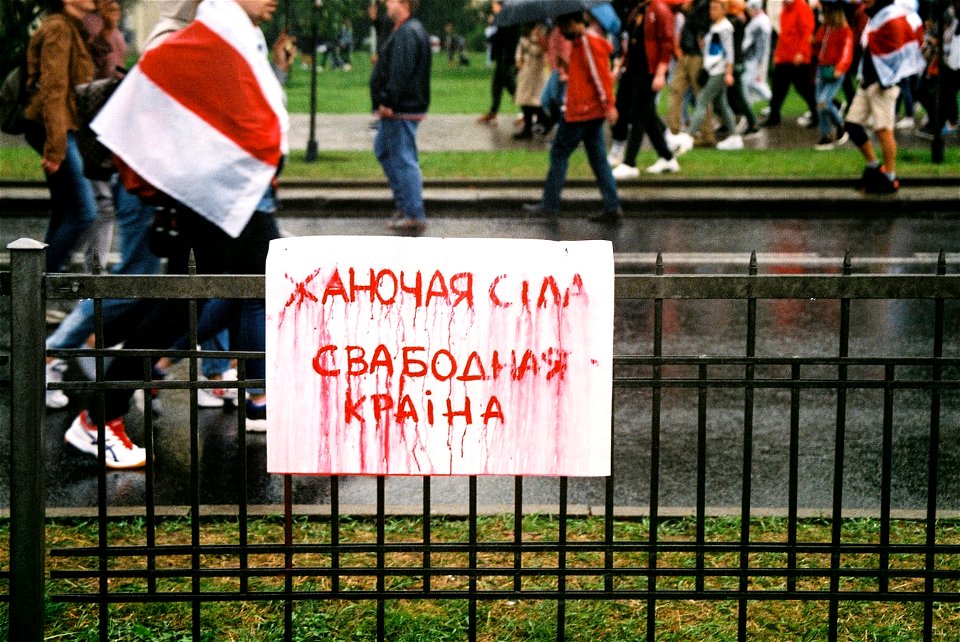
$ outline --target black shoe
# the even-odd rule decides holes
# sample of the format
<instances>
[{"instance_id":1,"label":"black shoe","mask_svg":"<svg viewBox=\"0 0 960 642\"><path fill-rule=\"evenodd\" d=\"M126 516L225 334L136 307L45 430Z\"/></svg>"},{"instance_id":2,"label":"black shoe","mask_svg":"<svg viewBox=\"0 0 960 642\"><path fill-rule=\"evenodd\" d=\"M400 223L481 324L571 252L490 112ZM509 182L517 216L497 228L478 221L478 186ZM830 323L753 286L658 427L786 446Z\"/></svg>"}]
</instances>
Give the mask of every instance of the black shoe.
<instances>
[{"instance_id":1,"label":"black shoe","mask_svg":"<svg viewBox=\"0 0 960 642\"><path fill-rule=\"evenodd\" d=\"M880 167L876 167L866 166L860 178L856 183L855 186L858 191L868 193L872 193L874 186L878 184L883 173Z\"/></svg>"},{"instance_id":2,"label":"black shoe","mask_svg":"<svg viewBox=\"0 0 960 642\"><path fill-rule=\"evenodd\" d=\"M766 128L778 126L781 124L781 118L779 117L768 116L767 118L760 122L759 126L762 128Z\"/></svg>"},{"instance_id":3,"label":"black shoe","mask_svg":"<svg viewBox=\"0 0 960 642\"><path fill-rule=\"evenodd\" d=\"M596 223L619 223L623 216L623 212L622 208L618 206L617 208L613 210L605 211L600 214L590 218L589 221Z\"/></svg>"},{"instance_id":4,"label":"black shoe","mask_svg":"<svg viewBox=\"0 0 960 642\"><path fill-rule=\"evenodd\" d=\"M525 214L529 216L555 216L557 212L554 210L550 210L546 208L540 203L535 203L533 204L523 204L522 209Z\"/></svg>"},{"instance_id":5,"label":"black shoe","mask_svg":"<svg viewBox=\"0 0 960 642\"><path fill-rule=\"evenodd\" d=\"M533 135L532 130L525 129L512 135L513 140L528 140L532 139Z\"/></svg>"},{"instance_id":6,"label":"black shoe","mask_svg":"<svg viewBox=\"0 0 960 642\"><path fill-rule=\"evenodd\" d=\"M747 128L745 132L743 133L743 137L751 137L759 135L761 132L760 128L756 125Z\"/></svg>"},{"instance_id":7,"label":"black shoe","mask_svg":"<svg viewBox=\"0 0 960 642\"><path fill-rule=\"evenodd\" d=\"M899 186L899 180L895 177L891 179L881 168L877 177L865 186L865 193L870 194L894 194L898 192Z\"/></svg>"}]
</instances>

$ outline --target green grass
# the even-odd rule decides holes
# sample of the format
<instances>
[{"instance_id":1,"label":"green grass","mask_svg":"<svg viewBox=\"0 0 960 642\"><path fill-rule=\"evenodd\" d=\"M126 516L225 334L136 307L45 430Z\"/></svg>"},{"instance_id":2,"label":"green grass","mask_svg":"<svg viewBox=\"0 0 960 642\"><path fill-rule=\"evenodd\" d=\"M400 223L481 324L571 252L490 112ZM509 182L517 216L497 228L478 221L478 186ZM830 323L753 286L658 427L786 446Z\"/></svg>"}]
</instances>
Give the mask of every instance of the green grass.
<instances>
[{"instance_id":1,"label":"green grass","mask_svg":"<svg viewBox=\"0 0 960 642\"><path fill-rule=\"evenodd\" d=\"M676 178L852 178L859 174L864 162L856 150L845 149L827 153L804 150L785 150L781 151L745 150L734 154L710 149L698 150L683 157L683 172ZM425 179L525 179L542 180L546 174L549 161L544 150L499 150L487 152L422 152L420 156ZM305 163L303 150L294 150L284 170L283 179L342 180L384 180L382 172L371 152L320 152L317 162ZM903 177L960 176L960 147L947 148L945 163L932 164L928 150L902 149L898 161L898 173ZM0 178L11 180L43 180L38 157L31 149L21 148L0 148ZM577 153L571 157L569 178L592 178L585 154ZM655 161L654 152L646 151L639 155L638 166L644 166ZM657 183L669 183L674 177L662 176L651 180Z\"/></svg>"},{"instance_id":2,"label":"green grass","mask_svg":"<svg viewBox=\"0 0 960 642\"><path fill-rule=\"evenodd\" d=\"M468 67L448 68L445 55L434 55L431 80L431 113L462 114L481 114L489 108L492 70L486 67L482 54L471 53L472 64ZM321 114L344 114L369 112L371 108L369 89L369 81L371 68L369 54L358 51L353 57L353 67L351 71L329 70L317 73L317 112ZM309 113L310 71L297 65L293 70L286 87L289 111L296 113ZM511 104L509 96L505 94L505 106Z\"/></svg>"},{"instance_id":3,"label":"green grass","mask_svg":"<svg viewBox=\"0 0 960 642\"><path fill-rule=\"evenodd\" d=\"M815 598L818 592L829 590L829 554L799 554L797 565L818 573L797 579L797 589L812 592L807 600L750 600L746 627L751 640L821 640L827 637L827 602ZM401 596L385 601L387 640L437 642L467 638L468 603L461 599L405 599ZM359 598L351 600L300 600L293 603L293 640L368 640L375 637L377 601ZM657 639L669 642L737 639L737 603L729 600L663 600L657 602ZM201 641L282 640L284 604L277 601L207 601L201 607ZM476 621L479 641L556 640L557 603L552 600L478 600ZM568 640L638 641L646 627L646 600L567 600L565 621ZM922 639L923 604L885 601L843 601L839 605L840 640L913 640ZM109 640L190 640L191 604L157 602L148 604L112 604L109 608ZM48 602L46 639L97 640L98 607L77 600ZM417 518L387 518L386 542L413 544L409 552L387 552L386 567L420 569L423 561L416 548L423 531ZM203 576L202 591L238 594L237 557L204 548L200 560L201 568L222 573ZM48 547L86 547L94 552L98 539L97 523L48 520ZM467 590L467 552L438 550L432 554L431 567L450 569L432 578L433 590ZM331 568L328 552L301 552L294 556L294 591L329 591L330 579L308 570ZM376 555L364 549L340 553L340 568L351 567L358 572L340 575L342 591L375 590L377 579L362 572L376 568ZM497 569L497 575L480 575L478 590L512 589L512 552L478 552L478 568ZM283 590L283 554L252 554L249 566L278 572L250 579L250 592ZM684 552L661 552L659 568L691 569L690 576L660 577L659 589L693 589L696 554ZM705 568L725 569L725 576L705 578L707 590L737 590L738 555L733 552L705 554ZM110 521L107 535L111 547L137 546L145 542L144 520ZM220 518L200 522L202 547L238 542L238 523ZM560 531L556 516L534 515L523 520L523 542L555 542ZM934 640L952 640L960 627L960 605L947 603L934 604ZM377 540L374 521L343 517L339 529L341 544L371 544ZM330 525L326 520L295 519L292 536L294 544L330 543ZM467 543L470 527L465 520L432 518L432 543ZM258 518L247 521L250 544L274 544L284 542L282 519ZM157 523L157 545L165 548L191 542L191 525L188 519L170 519ZM603 543L605 525L601 518L568 519L568 542ZM877 543L880 538L880 521L857 518L843 522L843 543ZM512 515L479 518L477 538L481 542L511 542ZM751 541L786 542L788 533L786 519L764 518L751 522ZM738 542L741 531L737 518L708 518L705 524L706 542ZM690 518L662 522L658 534L660 541L694 542L698 524ZM892 544L923 543L927 529L923 521L895 520L891 525ZM613 533L617 542L646 542L649 534L647 520L616 520ZM799 542L830 542L832 525L826 520L801 520L796 534ZM59 579L49 581L48 595L97 593L97 580ZM566 559L567 569L603 568L603 551L569 551ZM557 569L556 548L540 551L527 550L523 556L524 569ZM937 545L960 545L960 521L942 519L936 526ZM96 569L98 559L49 556L50 570ZM160 593L190 591L189 571L180 570L157 581ZM596 591L604 587L601 574L568 574L567 589ZM422 587L422 576L395 574L384 579L387 591L417 590ZM877 577L848 575L841 578L841 590L877 592ZM840 561L844 569L878 569L879 559L873 554L845 554ZM750 568L784 569L785 553L752 553ZM644 552L617 552L613 563L619 569L646 568L647 558ZM557 578L547 573L523 578L523 590L556 590ZM916 574L890 580L892 592L921 592L924 581ZM156 567L172 571L189 567L189 553L164 555L161 551ZM923 569L924 554L891 554L891 568ZM111 594L146 590L145 581L135 577L111 580ZM622 573L615 578L615 590L644 590L646 578ZM111 557L112 569L143 569L145 561L140 554ZM750 591L783 590L783 577L752 577ZM960 570L960 555L944 554L937 557L937 570ZM958 580L938 580L937 591L956 592ZM0 542L9 537L9 522L0 520ZM7 568L7 551L0 547L0 568ZM0 605L0 630L5 630L7 613Z\"/></svg>"}]
</instances>

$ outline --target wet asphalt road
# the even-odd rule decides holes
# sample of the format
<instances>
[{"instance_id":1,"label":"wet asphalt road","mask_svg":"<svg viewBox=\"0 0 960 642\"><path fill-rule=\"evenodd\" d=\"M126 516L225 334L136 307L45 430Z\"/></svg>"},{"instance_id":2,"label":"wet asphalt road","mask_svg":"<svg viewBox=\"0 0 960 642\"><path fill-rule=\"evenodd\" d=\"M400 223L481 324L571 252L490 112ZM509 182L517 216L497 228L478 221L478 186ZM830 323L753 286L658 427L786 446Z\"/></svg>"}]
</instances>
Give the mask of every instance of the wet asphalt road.
<instances>
[{"instance_id":1,"label":"wet asphalt road","mask_svg":"<svg viewBox=\"0 0 960 642\"><path fill-rule=\"evenodd\" d=\"M600 227L578 219L518 220L507 217L434 219L430 235L523 237L557 239L609 238L616 252L650 273L656 251L663 251L668 273L744 273L750 251L757 250L761 273L837 272L844 251L851 251L855 272L933 272L937 250L946 250L952 273L960 262L960 220L916 216L880 220L727 218L720 220L681 218L629 219L622 226ZM216 409L199 411L199 501L225 513L235 509L245 485L249 505L273 505L283 500L282 478L265 474L265 437L248 433L242 443L232 413ZM716 388L708 392L706 410L705 487L708 507L716 511L739 508L742 488L744 401L743 390ZM666 390L663 400L659 502L668 511L690 512L696 501L698 399L696 389ZM761 302L758 308L757 355L835 355L838 348L838 305L831 301ZM921 302L854 302L850 351L853 356L905 356L931 354L932 304ZM650 502L651 395L648 389L616 389L614 499L619 511L640 510ZM665 306L665 354L743 356L745 348L745 302L687 301ZM875 511L879 503L882 390L855 390L848 394L843 503L845 510ZM754 416L752 507L781 513L787 502L789 391L781 388L756 392ZM828 511L832 503L837 401L834 390L806 390L801 393L799 507L813 512ZM931 398L928 392L904 390L895 395L893 508L909 512L926 507L926 457ZM191 494L188 403L185 391L162 391L162 412L156 420L155 502L161 506L188 507ZM62 444L63 434L81 401L76 397L66 410L49 412L46 421L47 490L51 509L89 509L96 506L97 472L95 461ZM942 397L941 477L937 503L942 510L960 511L960 399L954 391ZM624 301L616 310L616 354L651 354L652 305ZM381 220L368 218L283 219L282 228L289 234L380 234ZM108 472L105 485L111 506L142 507L146 485L144 472ZM431 489L434 511L460 513L467 509L467 480L460 478L434 478ZM329 502L329 479L297 477L293 480L294 502L306 511L323 511ZM385 503L395 511L421 511L421 479L389 478ZM340 479L341 511L366 512L373 506L375 485L372 479ZM478 485L481 510L511 509L514 499L513 478L481 478ZM577 511L599 511L604 507L604 479L572 479L568 499ZM556 479L525 479L523 503L527 509L550 508L559 498ZM948 304L945 355L960 355L960 319L955 303ZM142 440L142 416L133 411L127 420L135 440ZM1 483L0 506L9 505L8 483ZM27 226L44 221L19 220L18 233ZM772 371L757 376L784 376Z\"/></svg>"}]
</instances>

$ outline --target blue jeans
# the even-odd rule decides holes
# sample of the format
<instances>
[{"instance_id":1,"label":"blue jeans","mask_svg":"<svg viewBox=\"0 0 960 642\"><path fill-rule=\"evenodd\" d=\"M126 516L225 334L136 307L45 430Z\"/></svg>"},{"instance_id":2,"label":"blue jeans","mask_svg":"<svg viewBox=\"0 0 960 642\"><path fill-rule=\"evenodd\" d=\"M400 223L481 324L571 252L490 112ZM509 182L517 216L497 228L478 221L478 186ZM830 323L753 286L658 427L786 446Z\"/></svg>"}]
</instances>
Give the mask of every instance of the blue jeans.
<instances>
[{"instance_id":1,"label":"blue jeans","mask_svg":"<svg viewBox=\"0 0 960 642\"><path fill-rule=\"evenodd\" d=\"M564 185L569 163L569 157L582 141L592 170L596 178L603 201L603 212L612 212L621 207L615 180L606 157L606 147L604 131L605 125L604 118L580 122L560 121L550 152L550 165L543 192L542 205L545 210L556 213L560 208L561 192Z\"/></svg>"},{"instance_id":2,"label":"blue jeans","mask_svg":"<svg viewBox=\"0 0 960 642\"><path fill-rule=\"evenodd\" d=\"M154 207L143 204L139 198L127 192L115 175L111 183L113 194L119 240L120 260L112 269L112 274L138 275L159 273L160 259L151 252L149 247L148 234L153 218ZM81 347L94 331L93 302L90 298L80 301L45 342L48 349L71 349ZM136 300L118 299L105 299L103 303L103 319L106 324L137 304Z\"/></svg>"},{"instance_id":3,"label":"blue jeans","mask_svg":"<svg viewBox=\"0 0 960 642\"><path fill-rule=\"evenodd\" d=\"M419 123L413 120L381 119L374 143L374 153L382 168L393 193L396 210L408 218L419 220L425 220L423 196L423 181L419 163L416 142L416 136Z\"/></svg>"},{"instance_id":4,"label":"blue jeans","mask_svg":"<svg viewBox=\"0 0 960 642\"><path fill-rule=\"evenodd\" d=\"M816 80L815 94L817 109L819 117L819 128L822 137L827 137L833 134L833 128L841 126L843 122L843 118L833 101L843 84L843 76L830 80L824 80L818 72Z\"/></svg>"},{"instance_id":5,"label":"blue jeans","mask_svg":"<svg viewBox=\"0 0 960 642\"><path fill-rule=\"evenodd\" d=\"M66 156L56 173L45 175L51 198L51 215L44 241L48 244L45 271L50 272L60 272L68 262L72 252L81 237L97 218L97 208L91 184L83 174L83 163L73 132L67 132ZM46 135L43 125L29 123L25 134L27 142L42 156Z\"/></svg>"}]
</instances>

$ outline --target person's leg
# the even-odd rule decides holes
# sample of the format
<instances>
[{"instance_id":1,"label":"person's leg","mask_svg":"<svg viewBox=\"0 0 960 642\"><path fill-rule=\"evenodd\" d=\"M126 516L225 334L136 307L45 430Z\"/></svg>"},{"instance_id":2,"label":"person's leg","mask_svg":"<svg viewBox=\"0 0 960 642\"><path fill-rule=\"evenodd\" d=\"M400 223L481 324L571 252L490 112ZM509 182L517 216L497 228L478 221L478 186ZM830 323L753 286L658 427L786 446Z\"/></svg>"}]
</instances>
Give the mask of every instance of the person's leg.
<instances>
[{"instance_id":1,"label":"person's leg","mask_svg":"<svg viewBox=\"0 0 960 642\"><path fill-rule=\"evenodd\" d=\"M83 163L73 133L69 132L67 136L67 148L65 158L58 171L46 177L51 196L52 213L45 239L48 246L46 257L46 272L61 272L69 260L72 252L83 234L96 220L97 210L93 191L89 181L83 175Z\"/></svg>"},{"instance_id":2,"label":"person's leg","mask_svg":"<svg viewBox=\"0 0 960 642\"><path fill-rule=\"evenodd\" d=\"M682 115L684 98L691 84L691 79L689 71L689 56L684 54L677 62L673 75L668 85L668 104L667 125L675 135L682 130Z\"/></svg>"},{"instance_id":3,"label":"person's leg","mask_svg":"<svg viewBox=\"0 0 960 642\"><path fill-rule=\"evenodd\" d=\"M97 213L96 219L81 237L77 245L77 250L84 254L85 263L91 270L95 260L102 269L106 266L112 245L115 223L115 213L114 200L109 181L101 180L91 180L90 184L94 194Z\"/></svg>"},{"instance_id":4,"label":"person's leg","mask_svg":"<svg viewBox=\"0 0 960 642\"><path fill-rule=\"evenodd\" d=\"M380 119L374 142L374 153L384 173L393 194L395 211L405 214L406 205L401 199L403 193L399 181L397 170L397 162L395 157L397 145L397 132L396 121L388 119Z\"/></svg>"},{"instance_id":5,"label":"person's leg","mask_svg":"<svg viewBox=\"0 0 960 642\"><path fill-rule=\"evenodd\" d=\"M626 115L621 111L619 119L624 120L628 116L629 132L623 157L623 164L635 167L637 155L641 147L645 131L644 120L647 99L652 93L648 82L649 78L645 73L633 82L633 92L628 104L629 111ZM644 92L644 85L648 88Z\"/></svg>"},{"instance_id":6,"label":"person's leg","mask_svg":"<svg viewBox=\"0 0 960 642\"><path fill-rule=\"evenodd\" d=\"M875 131L877 137L881 148L881 152L883 160L883 167L886 173L891 174L896 174L896 164L897 146L893 129L881 129Z\"/></svg>"},{"instance_id":7,"label":"person's leg","mask_svg":"<svg viewBox=\"0 0 960 642\"><path fill-rule=\"evenodd\" d=\"M818 73L815 88L816 102L819 119L819 127L821 139L827 139L833 135L833 123L830 116L828 106L832 109L832 97L835 92L831 93L831 86L836 84L821 78Z\"/></svg>"},{"instance_id":8,"label":"person's leg","mask_svg":"<svg viewBox=\"0 0 960 642\"><path fill-rule=\"evenodd\" d=\"M823 132L823 124L824 116L828 121L828 130L831 125L836 128L841 128L843 123L843 117L836 103L835 99L842 87L843 81L843 77L829 82L825 84L823 99L823 103L825 107L825 112L821 116L820 127ZM820 102L820 96L817 100L819 108Z\"/></svg>"},{"instance_id":9,"label":"person's leg","mask_svg":"<svg viewBox=\"0 0 960 642\"><path fill-rule=\"evenodd\" d=\"M722 74L710 77L697 96L695 107L690 123L690 132L697 132L701 127L703 123L707 121L708 113L708 108L725 88Z\"/></svg>"},{"instance_id":10,"label":"person's leg","mask_svg":"<svg viewBox=\"0 0 960 642\"><path fill-rule=\"evenodd\" d=\"M744 116L747 120L749 129L755 129L757 124L756 117L746 97L746 91L744 83L744 72L741 68L740 72L735 73L735 82L733 86L728 89L727 93L730 106L736 113Z\"/></svg>"},{"instance_id":11,"label":"person's leg","mask_svg":"<svg viewBox=\"0 0 960 642\"><path fill-rule=\"evenodd\" d=\"M149 248L149 232L155 208L144 204L138 197L127 192L118 178L114 177L112 184L115 206L117 231L119 244L120 260L113 270L114 274L155 274L160 272L160 259Z\"/></svg>"},{"instance_id":12,"label":"person's leg","mask_svg":"<svg viewBox=\"0 0 960 642\"><path fill-rule=\"evenodd\" d=\"M774 65L772 76L772 83L770 103L770 110L765 124L770 125L776 125L780 123L781 119L781 109L786 97L790 84L790 69L791 65L783 64Z\"/></svg>"},{"instance_id":13,"label":"person's leg","mask_svg":"<svg viewBox=\"0 0 960 642\"><path fill-rule=\"evenodd\" d=\"M507 65L499 61L495 63L491 86L491 105L488 114L494 116L498 114L500 107L502 98L502 94L507 85L504 71Z\"/></svg>"},{"instance_id":14,"label":"person's leg","mask_svg":"<svg viewBox=\"0 0 960 642\"><path fill-rule=\"evenodd\" d=\"M717 76L720 87L716 94L715 100L711 103L719 107L721 120L726 130L728 136L736 136L736 119L727 99L727 94L726 87L723 76ZM713 77L711 77L711 82L713 81Z\"/></svg>"},{"instance_id":15,"label":"person's leg","mask_svg":"<svg viewBox=\"0 0 960 642\"><path fill-rule=\"evenodd\" d=\"M200 371L203 376L209 379L216 379L221 377L230 367L230 360L219 357L205 357L201 360L200 367ZM211 338L201 342L200 346L202 350L212 352L220 352L229 349L229 332L225 328Z\"/></svg>"},{"instance_id":16,"label":"person's leg","mask_svg":"<svg viewBox=\"0 0 960 642\"><path fill-rule=\"evenodd\" d=\"M589 163L598 183L598 187L603 200L603 213L609 213L616 212L620 207L620 201L615 180L606 157L606 148L604 132L606 120L602 119L591 121L583 124L583 140Z\"/></svg>"},{"instance_id":17,"label":"person's leg","mask_svg":"<svg viewBox=\"0 0 960 642\"><path fill-rule=\"evenodd\" d=\"M617 90L616 99L616 106L619 115L617 121L613 126L611 130L611 136L614 141L625 141L627 140L635 102L635 88L637 80L636 75L628 71L621 76Z\"/></svg>"},{"instance_id":18,"label":"person's leg","mask_svg":"<svg viewBox=\"0 0 960 642\"><path fill-rule=\"evenodd\" d=\"M416 138L419 123L411 120L394 121L396 128L394 139L397 148L391 150L391 154L394 161L397 187L399 191L398 200L403 203L402 211L407 218L421 221L425 219L425 214L423 198L423 180L418 157Z\"/></svg>"},{"instance_id":19,"label":"person's leg","mask_svg":"<svg viewBox=\"0 0 960 642\"><path fill-rule=\"evenodd\" d=\"M792 72L792 83L806 103L808 109L811 113L812 119L811 124L816 125L819 121L814 87L815 67L812 63L793 66Z\"/></svg>"},{"instance_id":20,"label":"person's leg","mask_svg":"<svg viewBox=\"0 0 960 642\"><path fill-rule=\"evenodd\" d=\"M561 195L567 172L570 156L579 144L583 136L582 125L578 123L571 123L561 120L550 150L550 164L543 191L542 208L548 212L555 212L560 209Z\"/></svg>"}]
</instances>

